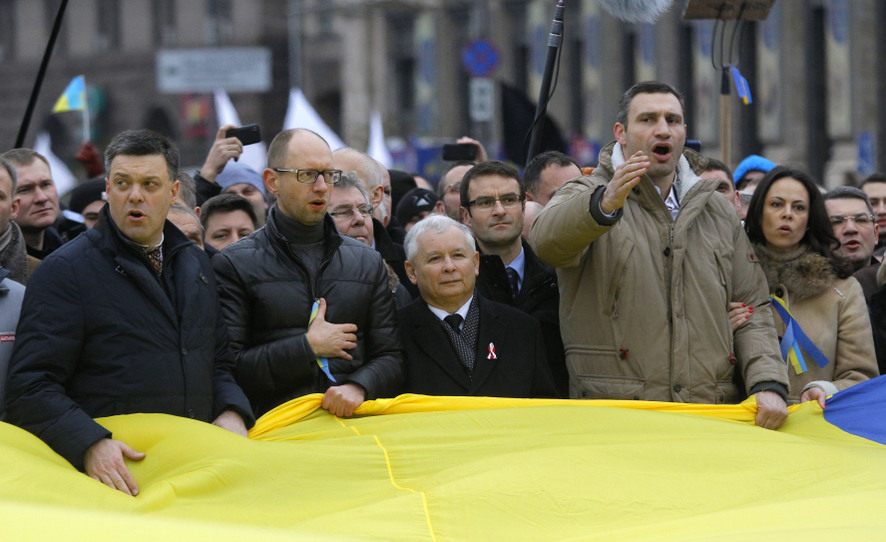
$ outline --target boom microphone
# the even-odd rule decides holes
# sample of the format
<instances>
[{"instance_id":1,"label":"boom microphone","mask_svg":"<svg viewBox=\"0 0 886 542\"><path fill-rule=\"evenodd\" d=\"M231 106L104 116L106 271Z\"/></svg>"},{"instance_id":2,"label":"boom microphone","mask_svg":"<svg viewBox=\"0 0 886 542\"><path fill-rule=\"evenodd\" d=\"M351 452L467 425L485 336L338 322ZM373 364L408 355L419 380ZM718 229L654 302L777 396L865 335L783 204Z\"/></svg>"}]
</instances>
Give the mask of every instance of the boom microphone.
<instances>
[{"instance_id":1,"label":"boom microphone","mask_svg":"<svg viewBox=\"0 0 886 542\"><path fill-rule=\"evenodd\" d=\"M545 114L550 95L550 90L553 78L554 69L563 39L564 24L563 19L565 7L563 0L558 0L547 43L548 49L544 72L542 79L539 98L534 122L531 128L531 135L528 150L526 157L527 163L540 152L541 142L543 135L545 122Z\"/></svg>"}]
</instances>

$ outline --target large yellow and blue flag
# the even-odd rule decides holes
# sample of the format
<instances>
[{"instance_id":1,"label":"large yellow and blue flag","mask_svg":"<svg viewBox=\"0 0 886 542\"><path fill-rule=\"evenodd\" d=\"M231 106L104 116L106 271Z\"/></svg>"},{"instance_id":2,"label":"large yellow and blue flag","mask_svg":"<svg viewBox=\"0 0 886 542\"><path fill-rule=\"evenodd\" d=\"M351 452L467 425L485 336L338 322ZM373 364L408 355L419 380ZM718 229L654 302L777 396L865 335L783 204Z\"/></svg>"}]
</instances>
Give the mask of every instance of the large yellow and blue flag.
<instances>
[{"instance_id":1,"label":"large yellow and blue flag","mask_svg":"<svg viewBox=\"0 0 886 542\"><path fill-rule=\"evenodd\" d=\"M86 97L85 80L83 76L75 76L66 88L56 102L52 110L53 113L72 111L83 111L86 107Z\"/></svg>"},{"instance_id":2,"label":"large yellow and blue flag","mask_svg":"<svg viewBox=\"0 0 886 542\"><path fill-rule=\"evenodd\" d=\"M351 419L339 419L320 408L322 395L315 394L289 402L263 416L245 439L209 424L166 415L139 414L98 419L116 438L147 454L141 462L127 462L141 491L134 499L81 474L32 434L0 422L0 522L4 540L94 539L97 524L105 537L141 540L420 540L424 541L521 540L879 540L886 531L886 380L880 377L829 397L824 411L814 401L793 407L781 430L771 431L754 426L756 407L753 398L739 405L701 405L631 401L539 400L405 395L363 403Z\"/></svg>"}]
</instances>

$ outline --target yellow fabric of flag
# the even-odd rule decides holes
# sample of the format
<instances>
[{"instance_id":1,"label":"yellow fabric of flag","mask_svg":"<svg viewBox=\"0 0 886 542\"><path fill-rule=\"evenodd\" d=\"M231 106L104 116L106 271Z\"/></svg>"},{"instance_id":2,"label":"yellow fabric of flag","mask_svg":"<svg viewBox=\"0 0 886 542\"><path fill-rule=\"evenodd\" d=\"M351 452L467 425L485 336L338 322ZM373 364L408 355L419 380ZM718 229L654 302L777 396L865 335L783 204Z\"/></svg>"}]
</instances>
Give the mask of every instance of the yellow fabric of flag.
<instances>
[{"instance_id":1,"label":"yellow fabric of flag","mask_svg":"<svg viewBox=\"0 0 886 542\"><path fill-rule=\"evenodd\" d=\"M796 406L781 431L770 431L753 426L754 401L728 406L609 401L533 400L404 396L364 403L352 419L338 419L319 408L320 394L289 402L264 416L246 439L201 422L159 414L140 414L99 419L116 437L148 455L142 462L128 463L142 492L133 499L80 474L35 437L9 424L0 424L0 518L5 539L22 540L120 538L131 540L339 540L618 540L877 539L886 527L886 446L849 434L826 422L815 402Z\"/></svg>"},{"instance_id":2,"label":"yellow fabric of flag","mask_svg":"<svg viewBox=\"0 0 886 542\"><path fill-rule=\"evenodd\" d=\"M72 111L81 111L85 109L86 105L86 97L85 80L83 76L75 76L66 88L56 102L52 110L53 113Z\"/></svg>"}]
</instances>

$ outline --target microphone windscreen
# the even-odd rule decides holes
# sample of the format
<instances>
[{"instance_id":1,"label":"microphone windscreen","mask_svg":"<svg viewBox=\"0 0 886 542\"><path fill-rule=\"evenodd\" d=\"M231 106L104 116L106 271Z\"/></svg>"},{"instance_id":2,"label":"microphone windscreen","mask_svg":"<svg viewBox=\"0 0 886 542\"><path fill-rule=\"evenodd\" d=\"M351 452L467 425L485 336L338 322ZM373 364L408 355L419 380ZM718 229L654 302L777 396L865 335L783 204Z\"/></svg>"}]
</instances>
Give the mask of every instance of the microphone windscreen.
<instances>
[{"instance_id":1,"label":"microphone windscreen","mask_svg":"<svg viewBox=\"0 0 886 542\"><path fill-rule=\"evenodd\" d=\"M672 7L673 0L598 0L599 6L613 16L623 21L633 23L653 23L662 15Z\"/></svg>"}]
</instances>

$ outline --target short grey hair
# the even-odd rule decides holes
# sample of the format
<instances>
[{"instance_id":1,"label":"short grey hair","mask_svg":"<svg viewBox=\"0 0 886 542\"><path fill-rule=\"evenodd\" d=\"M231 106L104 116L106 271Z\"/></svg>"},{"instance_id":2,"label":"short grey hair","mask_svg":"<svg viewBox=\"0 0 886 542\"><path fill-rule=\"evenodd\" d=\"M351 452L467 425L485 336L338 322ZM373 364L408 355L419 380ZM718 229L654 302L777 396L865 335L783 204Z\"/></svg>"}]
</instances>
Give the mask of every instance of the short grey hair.
<instances>
[{"instance_id":1,"label":"short grey hair","mask_svg":"<svg viewBox=\"0 0 886 542\"><path fill-rule=\"evenodd\" d=\"M332 190L352 188L356 188L363 196L367 204L371 204L371 199L368 191L366 187L354 171L351 172L343 173L338 183L333 185Z\"/></svg>"},{"instance_id":2,"label":"short grey hair","mask_svg":"<svg viewBox=\"0 0 886 542\"><path fill-rule=\"evenodd\" d=\"M418 251L418 238L423 234L429 231L439 233L443 233L453 227L457 229L463 234L468 245L472 251L472 255L476 251L474 238L470 229L466 226L444 215L438 214L431 214L414 225L407 234L404 242L404 246L408 262L412 262Z\"/></svg>"},{"instance_id":3,"label":"short grey hair","mask_svg":"<svg viewBox=\"0 0 886 542\"><path fill-rule=\"evenodd\" d=\"M0 164L7 172L10 178L12 183L10 196L14 195L17 185L17 172L15 168L12 163L8 160L4 158L0 157Z\"/></svg>"},{"instance_id":4,"label":"short grey hair","mask_svg":"<svg viewBox=\"0 0 886 542\"><path fill-rule=\"evenodd\" d=\"M824 197L824 201L836 199L858 199L864 201L866 204L870 214L874 215L875 213L869 198L865 192L859 188L851 186L839 186L828 192Z\"/></svg>"}]
</instances>

